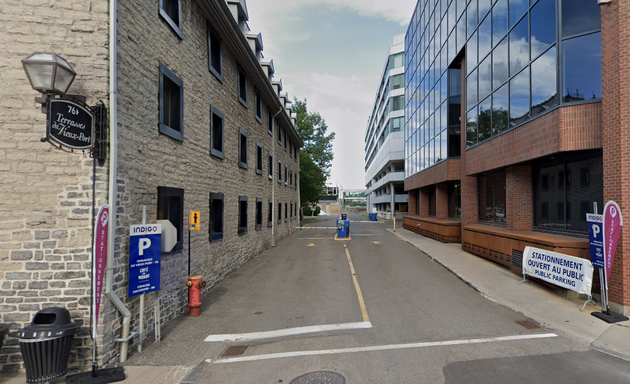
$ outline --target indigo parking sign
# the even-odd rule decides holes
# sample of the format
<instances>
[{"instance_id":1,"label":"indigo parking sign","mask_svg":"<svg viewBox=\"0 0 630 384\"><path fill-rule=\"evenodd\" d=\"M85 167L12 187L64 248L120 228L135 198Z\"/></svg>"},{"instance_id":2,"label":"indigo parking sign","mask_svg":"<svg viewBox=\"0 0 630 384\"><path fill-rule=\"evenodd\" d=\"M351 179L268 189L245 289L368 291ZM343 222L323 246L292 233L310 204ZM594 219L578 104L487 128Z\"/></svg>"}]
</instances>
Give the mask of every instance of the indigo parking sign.
<instances>
[{"instance_id":1,"label":"indigo parking sign","mask_svg":"<svg viewBox=\"0 0 630 384\"><path fill-rule=\"evenodd\" d=\"M130 225L130 232L129 271L129 297L160 290L160 273L161 251L161 224L148 224L146 225Z\"/></svg>"}]
</instances>

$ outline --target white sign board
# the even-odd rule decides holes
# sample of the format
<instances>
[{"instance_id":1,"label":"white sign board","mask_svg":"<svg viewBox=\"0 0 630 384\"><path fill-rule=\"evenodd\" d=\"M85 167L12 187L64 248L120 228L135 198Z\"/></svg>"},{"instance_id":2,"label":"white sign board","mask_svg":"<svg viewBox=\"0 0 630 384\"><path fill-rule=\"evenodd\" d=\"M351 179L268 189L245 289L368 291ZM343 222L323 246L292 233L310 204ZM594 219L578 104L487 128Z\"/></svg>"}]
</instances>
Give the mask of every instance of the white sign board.
<instances>
[{"instance_id":1,"label":"white sign board","mask_svg":"<svg viewBox=\"0 0 630 384\"><path fill-rule=\"evenodd\" d=\"M523 255L523 273L548 282L566 289L572 290L581 294L591 295L593 268L591 261L584 259L555 252L527 246Z\"/></svg>"}]
</instances>

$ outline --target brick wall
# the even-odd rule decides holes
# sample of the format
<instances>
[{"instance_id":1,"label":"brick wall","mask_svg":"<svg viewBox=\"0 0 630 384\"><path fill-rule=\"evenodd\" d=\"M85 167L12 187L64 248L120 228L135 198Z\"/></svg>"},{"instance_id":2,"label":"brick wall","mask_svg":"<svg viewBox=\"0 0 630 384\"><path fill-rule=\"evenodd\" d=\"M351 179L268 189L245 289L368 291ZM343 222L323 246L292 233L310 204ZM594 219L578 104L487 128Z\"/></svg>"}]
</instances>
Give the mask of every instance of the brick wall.
<instances>
[{"instance_id":1,"label":"brick wall","mask_svg":"<svg viewBox=\"0 0 630 384\"><path fill-rule=\"evenodd\" d=\"M428 217L429 215L429 191L428 187L425 187L420 189L420 216L423 217Z\"/></svg>"},{"instance_id":2,"label":"brick wall","mask_svg":"<svg viewBox=\"0 0 630 384\"><path fill-rule=\"evenodd\" d=\"M531 166L520 166L508 167L506 170L506 191L507 195L506 208L506 226L508 230L521 231L527 231L532 229L533 225L534 208L533 203L533 191Z\"/></svg>"},{"instance_id":3,"label":"brick wall","mask_svg":"<svg viewBox=\"0 0 630 384\"><path fill-rule=\"evenodd\" d=\"M436 219L448 219L448 183L440 183L436 185Z\"/></svg>"},{"instance_id":4,"label":"brick wall","mask_svg":"<svg viewBox=\"0 0 630 384\"><path fill-rule=\"evenodd\" d=\"M604 201L615 200L623 212L630 212L630 156L630 138L628 134L630 130L630 105L628 101L630 90L630 62L627 57L630 50L630 2L615 0L613 2L601 6L602 43L603 137ZM623 227L609 283L609 298L611 306L617 311L630 315L630 226Z\"/></svg>"}]
</instances>

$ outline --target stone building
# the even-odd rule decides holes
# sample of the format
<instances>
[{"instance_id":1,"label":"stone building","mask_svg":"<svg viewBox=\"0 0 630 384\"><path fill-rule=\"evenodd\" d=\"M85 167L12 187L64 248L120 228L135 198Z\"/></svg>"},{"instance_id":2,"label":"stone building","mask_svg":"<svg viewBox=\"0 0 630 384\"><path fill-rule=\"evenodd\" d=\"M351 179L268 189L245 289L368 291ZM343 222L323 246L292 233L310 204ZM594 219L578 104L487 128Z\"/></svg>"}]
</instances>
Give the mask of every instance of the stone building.
<instances>
[{"instance_id":1,"label":"stone building","mask_svg":"<svg viewBox=\"0 0 630 384\"><path fill-rule=\"evenodd\" d=\"M409 194L409 214L403 222L406 228L441 241L461 243L464 250L502 264L516 273L522 273L522 253L527 245L589 259L590 255L586 216L596 203L601 214L606 202L615 200L626 213L630 207L628 165L628 101L622 95L628 91L630 65L622 56L630 50L627 28L630 2L618 0L550 0L524 1L456 0L439 2L420 0L416 5L406 36L405 189ZM627 225L622 232L608 287L611 310L624 314L630 313L630 230Z\"/></svg>"},{"instance_id":2,"label":"stone building","mask_svg":"<svg viewBox=\"0 0 630 384\"><path fill-rule=\"evenodd\" d=\"M129 225L141 224L145 206L147 224L166 219L177 229L175 247L161 255L161 290L146 295L142 324L146 344L153 337L156 321L163 327L186 309L189 256L191 273L201 273L209 290L242 265L289 234L289 227L298 225L299 179L299 149L302 145L295 128L296 117L280 80L274 80L274 62L264 60L262 36L249 31L246 0L91 0L32 1L10 0L0 3L0 115L0 194L0 323L9 324L11 333L0 353L0 373L22 369L16 330L28 324L39 309L57 306L69 309L73 319L84 324L72 350L70 367L81 368L90 362L92 342L89 335L91 281L92 217L105 202L116 215L110 227L109 254L111 266L101 303L98 344L100 364L114 363L138 345L140 324L139 296L129 296ZM106 113L104 152L71 151L46 142L46 115L41 112L20 61L35 52L53 52L67 59L78 74L68 93L83 96L88 106L102 105ZM188 211L199 211L201 230L189 232ZM128 343L114 340L126 337L124 323L132 333ZM155 301L159 302L159 316L156 320Z\"/></svg>"}]
</instances>

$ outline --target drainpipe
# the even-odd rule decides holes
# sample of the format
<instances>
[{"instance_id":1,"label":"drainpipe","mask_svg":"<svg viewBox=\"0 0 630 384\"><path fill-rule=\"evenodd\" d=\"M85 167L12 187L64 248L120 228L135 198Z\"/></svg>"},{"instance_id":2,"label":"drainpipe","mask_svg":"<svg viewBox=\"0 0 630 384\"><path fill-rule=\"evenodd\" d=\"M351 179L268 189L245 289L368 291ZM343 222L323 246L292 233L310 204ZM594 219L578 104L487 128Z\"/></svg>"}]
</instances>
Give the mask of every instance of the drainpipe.
<instances>
[{"instance_id":1,"label":"drainpipe","mask_svg":"<svg viewBox=\"0 0 630 384\"><path fill-rule=\"evenodd\" d=\"M118 140L117 133L117 51L117 0L110 0L109 5L109 100L110 115L109 117L110 139L109 164L109 194L110 219L108 225L108 255L106 269L106 279L105 294L117 309L123 316L120 355L120 363L126 362L128 347L128 340L130 333L130 324L131 312L113 291L113 271L116 225L117 207L116 203L117 197L117 177L118 163L117 144Z\"/></svg>"},{"instance_id":2,"label":"drainpipe","mask_svg":"<svg viewBox=\"0 0 630 384\"><path fill-rule=\"evenodd\" d=\"M275 154L275 142L277 136L273 135L272 140L272 155L274 163L272 166L272 225L271 242L271 246L274 247L276 246L275 235L275 227L276 223L275 216L276 209L274 208L276 204L275 195L275 186L276 182L273 177L274 172L277 161ZM281 108L272 118L272 124L273 126L273 120L277 118L275 117L282 112L283 108ZM272 133L274 132L272 126ZM278 124L275 125L278 127Z\"/></svg>"}]
</instances>

